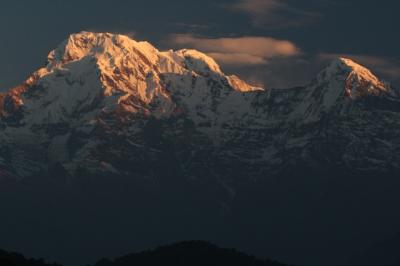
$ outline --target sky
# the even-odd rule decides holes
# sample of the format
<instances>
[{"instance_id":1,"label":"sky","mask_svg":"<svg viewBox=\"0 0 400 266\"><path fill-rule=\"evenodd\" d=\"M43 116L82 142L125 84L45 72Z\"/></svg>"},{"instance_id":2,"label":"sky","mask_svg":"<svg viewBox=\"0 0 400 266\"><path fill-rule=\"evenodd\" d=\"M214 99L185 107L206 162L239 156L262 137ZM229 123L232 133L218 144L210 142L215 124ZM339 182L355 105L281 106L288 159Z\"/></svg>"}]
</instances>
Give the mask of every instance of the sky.
<instances>
[{"instance_id":1,"label":"sky","mask_svg":"<svg viewBox=\"0 0 400 266\"><path fill-rule=\"evenodd\" d=\"M380 77L400 88L400 36L398 29L400 22L400 2L392 0L206 0L199 1L191 0L131 0L87 0L83 1L69 0L2 0L0 6L0 92L19 84L31 73L45 64L47 54L72 33L83 31L108 32L126 34L137 40L147 40L161 50L169 49L194 48L203 51L215 58L227 74L236 74L252 84L270 88L280 88L304 85L311 81L320 70L334 58L340 56L348 57L368 67Z\"/></svg>"}]
</instances>

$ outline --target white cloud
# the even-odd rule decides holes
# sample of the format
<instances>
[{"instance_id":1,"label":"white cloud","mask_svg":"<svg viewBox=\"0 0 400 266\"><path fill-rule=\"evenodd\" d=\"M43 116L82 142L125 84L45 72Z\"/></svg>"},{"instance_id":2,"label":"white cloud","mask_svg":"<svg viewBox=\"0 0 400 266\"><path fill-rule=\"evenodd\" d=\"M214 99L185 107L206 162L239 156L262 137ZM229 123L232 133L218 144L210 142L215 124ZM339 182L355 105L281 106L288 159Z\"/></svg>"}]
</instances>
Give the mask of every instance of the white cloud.
<instances>
[{"instance_id":1,"label":"white cloud","mask_svg":"<svg viewBox=\"0 0 400 266\"><path fill-rule=\"evenodd\" d=\"M215 59L217 61L222 63L226 65L263 65L267 63L266 59L262 57L248 54L238 53L208 53L208 55Z\"/></svg>"},{"instance_id":2,"label":"white cloud","mask_svg":"<svg viewBox=\"0 0 400 266\"><path fill-rule=\"evenodd\" d=\"M205 38L188 35L179 34L171 36L171 42L176 45L187 48L193 48L207 53L219 62L226 65L259 65L266 64L269 59L279 57L290 57L298 55L301 53L299 48L293 43L289 41L276 39L267 37L249 37L227 38Z\"/></svg>"}]
</instances>

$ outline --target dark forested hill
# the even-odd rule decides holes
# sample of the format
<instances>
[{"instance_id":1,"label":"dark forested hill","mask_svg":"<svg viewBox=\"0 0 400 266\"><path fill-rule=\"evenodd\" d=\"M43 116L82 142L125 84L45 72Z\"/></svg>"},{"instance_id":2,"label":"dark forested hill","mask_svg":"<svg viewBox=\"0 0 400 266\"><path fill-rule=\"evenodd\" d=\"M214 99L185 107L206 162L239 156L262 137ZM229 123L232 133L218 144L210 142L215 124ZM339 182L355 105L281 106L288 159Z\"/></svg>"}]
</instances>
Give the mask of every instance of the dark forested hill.
<instances>
[{"instance_id":1,"label":"dark forested hill","mask_svg":"<svg viewBox=\"0 0 400 266\"><path fill-rule=\"evenodd\" d=\"M95 266L165 266L169 265L180 266L222 266L226 265L233 266L285 266L285 264L269 260L262 260L238 251L230 249L226 249L220 248L207 242L197 241L193 241L191 242L184 242L158 248L154 250L131 254L114 260L103 259L95 264Z\"/></svg>"},{"instance_id":2,"label":"dark forested hill","mask_svg":"<svg viewBox=\"0 0 400 266\"><path fill-rule=\"evenodd\" d=\"M59 264L48 264L42 259L28 259L23 256L23 255L16 253L12 253L1 250L0 251L0 266L62 266Z\"/></svg>"}]
</instances>

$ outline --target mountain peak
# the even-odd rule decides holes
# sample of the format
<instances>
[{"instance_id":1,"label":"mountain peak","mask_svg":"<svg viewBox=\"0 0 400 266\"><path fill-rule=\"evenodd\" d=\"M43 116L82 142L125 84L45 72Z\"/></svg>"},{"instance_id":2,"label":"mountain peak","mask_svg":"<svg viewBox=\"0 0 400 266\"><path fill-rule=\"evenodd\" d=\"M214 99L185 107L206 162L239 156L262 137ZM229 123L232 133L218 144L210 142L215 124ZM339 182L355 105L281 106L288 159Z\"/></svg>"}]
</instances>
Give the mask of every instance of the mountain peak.
<instances>
[{"instance_id":1,"label":"mountain peak","mask_svg":"<svg viewBox=\"0 0 400 266\"><path fill-rule=\"evenodd\" d=\"M83 31L72 35L48 55L49 68L80 60L88 56L99 58L104 62L108 60L115 61L119 58L123 57L127 58L134 54L138 54L141 60L145 61L147 65L156 67L158 72L165 73L176 73L181 74L188 71L204 76L214 75L225 76L225 74L221 69L217 62L211 57L204 53L194 49L184 49L178 50L160 51L147 41L137 41L128 36L119 34L107 33L99 33ZM258 91L263 89L252 86L237 77L233 75L226 78L232 88L241 92Z\"/></svg>"},{"instance_id":2,"label":"mountain peak","mask_svg":"<svg viewBox=\"0 0 400 266\"><path fill-rule=\"evenodd\" d=\"M348 71L353 72L368 79L377 81L378 79L370 70L354 61L348 58L339 57L331 62L330 68L335 69L339 69L343 71Z\"/></svg>"},{"instance_id":3,"label":"mountain peak","mask_svg":"<svg viewBox=\"0 0 400 266\"><path fill-rule=\"evenodd\" d=\"M171 50L167 51L160 51L147 41L137 41L128 36L119 34L107 33L99 33L83 31L83 32L72 34L56 49L51 52L48 57L50 63L66 63L81 59L87 56L97 56L106 54L107 57L120 56L128 55L130 53L139 53L147 59L148 63L152 63L156 64L159 56L168 57L180 65L185 68L192 71L211 71L219 74L223 74L220 67L213 58L199 51L192 49L184 49L176 51ZM186 61L181 59L190 59Z\"/></svg>"},{"instance_id":4,"label":"mountain peak","mask_svg":"<svg viewBox=\"0 0 400 266\"><path fill-rule=\"evenodd\" d=\"M176 53L184 58L189 59L186 63L186 67L191 70L197 71L201 70L206 72L211 70L212 72L223 74L220 67L213 58L197 50L191 49L184 49L176 52Z\"/></svg>"},{"instance_id":5,"label":"mountain peak","mask_svg":"<svg viewBox=\"0 0 400 266\"><path fill-rule=\"evenodd\" d=\"M110 56L112 56L122 52L122 54L127 53L134 49L138 50L147 56L158 52L158 50L148 42L138 42L125 35L106 33L96 33L83 31L83 32L72 34L56 49L51 52L48 57L50 63L65 63L81 59L87 56L91 55L93 56L106 53Z\"/></svg>"},{"instance_id":6,"label":"mountain peak","mask_svg":"<svg viewBox=\"0 0 400 266\"><path fill-rule=\"evenodd\" d=\"M341 57L333 60L330 65L326 68L318 75L318 79L319 83L334 82L344 82L345 95L352 99L355 99L369 95L373 95L390 94L390 86L379 80L379 78L372 73L369 69L361 65L350 59Z\"/></svg>"}]
</instances>

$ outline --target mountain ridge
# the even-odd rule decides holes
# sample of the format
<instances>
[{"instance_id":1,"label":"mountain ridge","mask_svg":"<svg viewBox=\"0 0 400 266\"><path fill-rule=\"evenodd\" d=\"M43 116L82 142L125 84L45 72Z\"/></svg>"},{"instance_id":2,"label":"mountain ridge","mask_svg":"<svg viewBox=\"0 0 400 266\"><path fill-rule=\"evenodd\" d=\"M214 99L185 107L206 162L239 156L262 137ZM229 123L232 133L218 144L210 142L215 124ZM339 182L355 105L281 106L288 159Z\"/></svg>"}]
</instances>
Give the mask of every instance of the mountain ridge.
<instances>
[{"instance_id":1,"label":"mountain ridge","mask_svg":"<svg viewBox=\"0 0 400 266\"><path fill-rule=\"evenodd\" d=\"M223 161L238 160L247 167L254 168L253 164L258 164L272 172L279 172L283 165L291 162L293 153L297 153L295 161L302 160L307 148L314 142L322 128L319 124L331 113L335 116L350 117L369 114L371 110L362 106L370 101L381 103L386 102L396 110L399 96L388 84L382 82L367 69L348 59L342 58L336 59L306 87L290 89L263 89L252 86L234 76L226 76L214 60L201 52L186 49L175 51L160 52L148 42L137 42L126 36L107 33L81 32L70 37L49 54L47 66L38 70L21 85L0 96L2 148L11 156L2 159L5 169L19 176L28 176L33 173L45 171L49 164L60 164L73 176L80 168L95 172L130 173L113 165L122 163L111 157L120 158L122 150L126 150L126 156L136 157L138 149L154 157L153 151L161 150L157 143L149 143L146 128L152 120L163 125L160 134L165 136L177 148L184 139L196 150L208 150ZM125 147L114 147L113 155L106 156L100 152L107 145L115 146L111 138L124 138ZM24 149L42 151L43 158L36 158ZM389 113L380 112L379 115L398 115L397 111ZM264 143L266 147L257 147L257 143ZM17 148L22 145L30 148Z\"/></svg>"}]
</instances>

